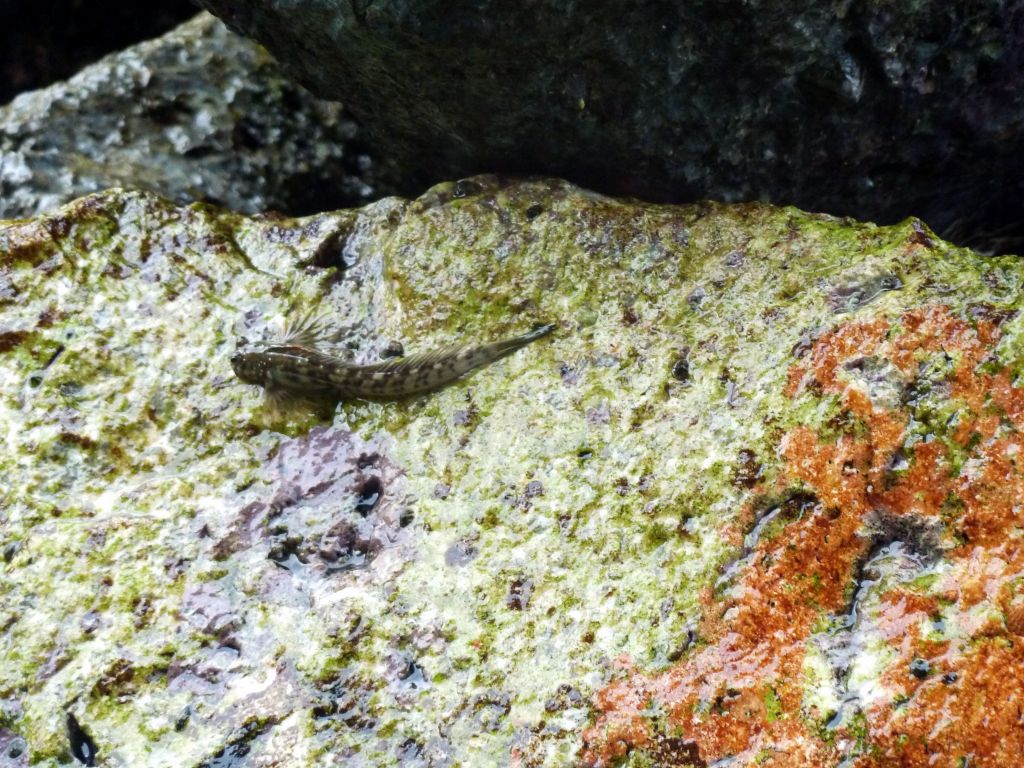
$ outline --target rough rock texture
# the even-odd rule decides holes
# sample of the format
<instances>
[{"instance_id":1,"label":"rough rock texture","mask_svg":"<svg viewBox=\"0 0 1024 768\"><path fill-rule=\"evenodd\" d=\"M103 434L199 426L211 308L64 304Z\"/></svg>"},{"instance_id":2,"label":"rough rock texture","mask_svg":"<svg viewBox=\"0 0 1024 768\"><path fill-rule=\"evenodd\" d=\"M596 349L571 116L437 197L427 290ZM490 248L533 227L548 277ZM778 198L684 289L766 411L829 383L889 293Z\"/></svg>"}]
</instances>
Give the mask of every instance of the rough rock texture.
<instances>
[{"instance_id":1,"label":"rough rock texture","mask_svg":"<svg viewBox=\"0 0 1024 768\"><path fill-rule=\"evenodd\" d=\"M21 95L0 111L0 217L13 218L34 215L92 191L118 185L146 188L182 203L205 199L245 213L279 210L297 214L363 203L374 193L371 162L357 139L357 128L336 103L320 101L289 80L262 48L232 33L206 13L164 36L103 59L64 83Z\"/></svg>"},{"instance_id":2,"label":"rough rock texture","mask_svg":"<svg viewBox=\"0 0 1024 768\"><path fill-rule=\"evenodd\" d=\"M302 0L198 0L238 29L262 42L317 95L343 100L408 187L471 173L505 171L559 175L611 193L674 201L760 199L888 223L914 214L961 241L986 235L986 245L997 250L1019 248L1024 234L1019 214L1024 204L1024 103L1018 97L1024 65L1024 1L1004 0L963 3L849 1L794 3L741 0L686 2L492 2Z\"/></svg>"},{"instance_id":3,"label":"rough rock texture","mask_svg":"<svg viewBox=\"0 0 1024 768\"><path fill-rule=\"evenodd\" d=\"M1012 258L985 259L942 242L915 219L887 228L759 205L674 207L612 201L556 181L511 183L484 177L436 187L414 202L388 198L366 208L300 219L246 218L200 204L182 208L142 192L106 191L26 222L0 224L0 571L0 747L13 765L89 762L105 766L421 766L712 765L757 766L1010 765L1020 753L1024 658L1024 470L1024 317L1020 313L1024 267ZM462 339L493 339L550 319L557 333L443 391L397 403L346 402L329 413L265 414L257 391L233 380L228 360L239 337L259 338L312 306L326 314L338 352L374 361L396 340L411 352Z\"/></svg>"}]
</instances>

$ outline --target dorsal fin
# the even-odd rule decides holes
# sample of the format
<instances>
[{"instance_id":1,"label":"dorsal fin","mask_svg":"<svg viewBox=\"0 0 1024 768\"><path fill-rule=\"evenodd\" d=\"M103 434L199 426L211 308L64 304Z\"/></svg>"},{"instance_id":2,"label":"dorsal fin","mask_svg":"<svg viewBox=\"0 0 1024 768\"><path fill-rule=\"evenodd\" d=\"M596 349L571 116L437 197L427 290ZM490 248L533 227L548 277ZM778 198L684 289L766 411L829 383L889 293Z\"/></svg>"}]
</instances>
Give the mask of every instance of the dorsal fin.
<instances>
[{"instance_id":1,"label":"dorsal fin","mask_svg":"<svg viewBox=\"0 0 1024 768\"><path fill-rule=\"evenodd\" d=\"M295 346L316 349L319 345L331 340L325 328L326 318L323 314L318 313L313 309L304 314L296 316L294 320L287 321L284 328L280 342L280 346Z\"/></svg>"}]
</instances>

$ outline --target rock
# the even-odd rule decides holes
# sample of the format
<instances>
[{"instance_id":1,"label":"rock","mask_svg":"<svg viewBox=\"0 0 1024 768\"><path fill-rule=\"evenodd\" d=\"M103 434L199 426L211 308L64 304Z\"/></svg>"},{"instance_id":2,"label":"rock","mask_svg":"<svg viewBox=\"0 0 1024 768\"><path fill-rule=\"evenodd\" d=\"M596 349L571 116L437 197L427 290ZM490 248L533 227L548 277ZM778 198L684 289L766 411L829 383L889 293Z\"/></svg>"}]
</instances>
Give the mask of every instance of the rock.
<instances>
[{"instance_id":1,"label":"rock","mask_svg":"<svg viewBox=\"0 0 1024 768\"><path fill-rule=\"evenodd\" d=\"M761 199L882 222L918 215L941 232L1003 252L1021 247L1024 231L1018 214L1024 204L1024 107L1017 96L1024 53L1021 0L985 0L967 7L923 2L780 4L762 1L635 4L618 2L552 3L351 2L347 0L198 0L234 28L260 41L318 96L344 101L407 191L455 175L486 171L559 175L606 192L668 201Z\"/></svg>"},{"instance_id":2,"label":"rock","mask_svg":"<svg viewBox=\"0 0 1024 768\"><path fill-rule=\"evenodd\" d=\"M1023 550L1020 541L1024 429L1022 263L949 246L914 219L888 228L759 204L670 206L616 201L555 181L506 182L483 176L421 195L302 219L239 216L201 203L182 208L146 192L110 190L25 221L0 223L0 500L1 745L16 764L65 764L87 744L98 765L608 765L624 754L628 764L871 765L951 763L968 753L977 765L1012 765L1021 748ZM362 363L383 358L398 340L407 354L456 341L500 338L547 320L559 323L555 334L442 391L396 403L345 402L329 412L266 413L257 392L233 379L229 362L238 337L262 338L310 308L326 314L331 349Z\"/></svg>"},{"instance_id":3,"label":"rock","mask_svg":"<svg viewBox=\"0 0 1024 768\"><path fill-rule=\"evenodd\" d=\"M69 80L38 91L24 93L0 110L0 218L29 217L89 192L119 185L146 188L182 203L205 199L247 214L271 210L302 213L365 202L374 194L374 174L368 157L360 145L357 128L338 104L314 99L307 91L289 81L262 48L232 33L206 13L160 38L109 56Z\"/></svg>"}]
</instances>

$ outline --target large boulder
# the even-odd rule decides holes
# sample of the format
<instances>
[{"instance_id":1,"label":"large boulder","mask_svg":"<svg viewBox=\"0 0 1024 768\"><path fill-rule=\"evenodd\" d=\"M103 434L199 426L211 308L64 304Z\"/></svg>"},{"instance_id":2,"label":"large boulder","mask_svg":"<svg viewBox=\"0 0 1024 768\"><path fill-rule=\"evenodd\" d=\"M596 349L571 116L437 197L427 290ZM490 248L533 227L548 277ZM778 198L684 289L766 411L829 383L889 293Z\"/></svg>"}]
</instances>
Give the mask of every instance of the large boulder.
<instances>
[{"instance_id":1,"label":"large boulder","mask_svg":"<svg viewBox=\"0 0 1024 768\"><path fill-rule=\"evenodd\" d=\"M382 190L374 189L374 170L354 124L339 104L320 100L289 79L261 47L227 30L221 22L204 13L164 36L108 56L67 81L24 94L0 109L0 218L31 216L90 192L120 185L146 188L181 203L199 200L214 202L247 214L271 210L304 213L363 203Z\"/></svg>"},{"instance_id":2,"label":"large boulder","mask_svg":"<svg viewBox=\"0 0 1024 768\"><path fill-rule=\"evenodd\" d=\"M761 0L637 3L610 0L572 3L415 0L352 2L348 0L197 0L235 28L265 44L315 94L344 101L407 189L468 173L496 171L554 174L609 192L677 202L707 197L729 201L759 199L887 223L914 214L961 241L985 234L991 249L1019 248L1024 229L1019 215L1024 197L1024 103L1018 97L1024 58L1024 1L986 0L969 4L914 2L777 3Z\"/></svg>"},{"instance_id":3,"label":"large boulder","mask_svg":"<svg viewBox=\"0 0 1024 768\"><path fill-rule=\"evenodd\" d=\"M0 743L6 765L255 766L634 765L839 766L1012 765L1024 747L1018 716L1024 695L1024 467L1024 315L1019 314L1024 265L1010 257L987 259L941 241L916 219L887 228L763 205L674 207L611 200L553 180L505 184L487 177L440 185L416 200L386 199L365 208L296 219L245 217L202 205L180 207L147 193L111 190L26 221L0 223L0 627ZM258 391L234 379L229 362L239 338L260 339L310 309L323 314L335 353L374 362L400 341L408 352L502 337L550 320L556 333L446 389L397 403L344 402L331 411L264 412Z\"/></svg>"}]
</instances>

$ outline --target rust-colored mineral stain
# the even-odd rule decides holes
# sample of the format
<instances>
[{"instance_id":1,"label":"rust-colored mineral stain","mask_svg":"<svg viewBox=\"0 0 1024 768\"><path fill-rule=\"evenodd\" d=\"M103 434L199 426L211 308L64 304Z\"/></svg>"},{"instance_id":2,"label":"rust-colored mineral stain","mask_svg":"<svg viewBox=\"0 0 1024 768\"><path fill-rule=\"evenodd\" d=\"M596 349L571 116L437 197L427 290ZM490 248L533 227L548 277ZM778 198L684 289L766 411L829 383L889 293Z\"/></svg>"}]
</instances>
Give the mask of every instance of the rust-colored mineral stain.
<instances>
[{"instance_id":1,"label":"rust-colored mineral stain","mask_svg":"<svg viewBox=\"0 0 1024 768\"><path fill-rule=\"evenodd\" d=\"M933 517L939 515L951 492L953 484L946 446L938 441L927 443L918 443L911 452L911 464L905 475L890 485L883 477L882 486L871 493L871 502L876 509L902 515L912 514L921 517Z\"/></svg>"},{"instance_id":2,"label":"rust-colored mineral stain","mask_svg":"<svg viewBox=\"0 0 1024 768\"><path fill-rule=\"evenodd\" d=\"M666 673L653 677L636 675L617 682L598 695L596 705L605 715L585 736L588 746L586 761L602 766L634 747L645 747L660 737L651 732L648 713L662 711L667 722L695 744L702 759L709 762L731 754L760 765L789 765L798 749L803 766L824 766L833 762L834 748L816 739L799 714L802 696L801 670L805 654L805 642L821 612L841 610L849 577L870 542L858 534L865 511L867 472L873 455L870 443L845 437L834 443L822 445L810 430L797 429L784 440L783 452L793 480L816 481L819 502L787 525L785 533L758 544L734 598L725 598L705 615L701 634L712 642Z\"/></svg>"},{"instance_id":3,"label":"rust-colored mineral stain","mask_svg":"<svg viewBox=\"0 0 1024 768\"><path fill-rule=\"evenodd\" d=\"M996 312L977 312L973 320L958 317L945 306L927 306L895 318L850 322L824 334L789 372L786 394L792 398L834 395L854 426L837 436L824 436L802 426L789 431L778 446L782 465L775 495L813 493L813 508L784 518L783 531L757 542L734 587L703 602L701 645L666 672L649 675L634 670L596 694L597 722L584 733L584 763L593 766L610 765L633 749L701 764L732 757L737 765L834 766L850 758L857 767L954 765L1001 766L1013 764L1024 751L1024 595L1024 436L1024 389L1014 386L1011 371L993 370L992 355L1000 336ZM871 545L869 522L879 513L939 526L949 572L933 587L894 586L882 593L871 624L896 655L881 677L882 695L863 711L866 729L862 752L849 752L858 741L840 727L831 740L821 739L824 713L804 713L802 671L807 643L822 618L845 611L859 568ZM883 408L846 376L845 366L870 357L889 362L904 387L912 385L927 362L945 362L947 387L957 407L956 417L923 440L908 441L912 407ZM920 629L934 619L955 626L938 639ZM755 505L740 516L753 524Z\"/></svg>"},{"instance_id":4,"label":"rust-colored mineral stain","mask_svg":"<svg viewBox=\"0 0 1024 768\"><path fill-rule=\"evenodd\" d=\"M882 317L874 320L849 323L827 333L814 344L805 362L791 367L789 371L785 394L790 397L794 396L809 382L808 376L812 374L817 383L826 391L837 393L844 389L838 376L838 371L842 363L865 350L874 349L883 341L889 325Z\"/></svg>"},{"instance_id":5,"label":"rust-colored mineral stain","mask_svg":"<svg viewBox=\"0 0 1024 768\"><path fill-rule=\"evenodd\" d=\"M958 479L957 492L964 505L964 513L959 523L960 530L969 545L992 547L1006 541L1015 530L1019 532L1024 526L1024 474L1021 470L1024 459L1024 435L1016 433L1004 438L991 439L974 453L979 466L972 466Z\"/></svg>"},{"instance_id":6,"label":"rust-colored mineral stain","mask_svg":"<svg viewBox=\"0 0 1024 768\"><path fill-rule=\"evenodd\" d=\"M853 765L859 768L908 767L943 765L1018 766L1024 745L1021 711L1024 704L1024 644L1001 638L987 638L970 648L936 649L933 656L926 656L928 649L913 643L891 667L886 682L897 697L873 705L867 713L874 753L859 758ZM929 659L932 670L924 681L905 674L897 681L896 669L907 669L911 657Z\"/></svg>"}]
</instances>

